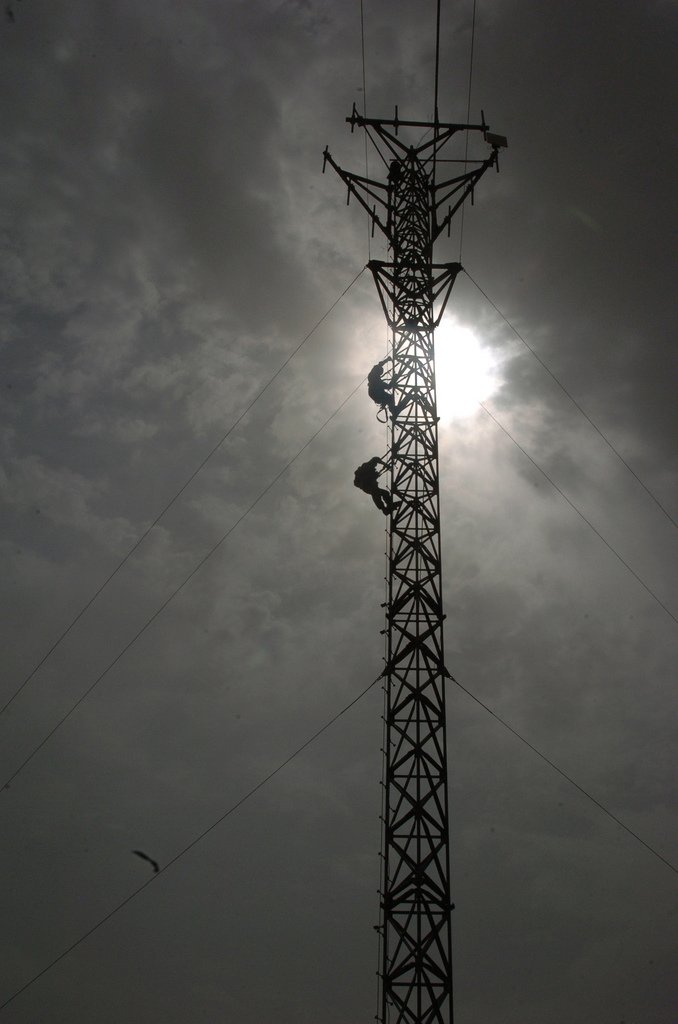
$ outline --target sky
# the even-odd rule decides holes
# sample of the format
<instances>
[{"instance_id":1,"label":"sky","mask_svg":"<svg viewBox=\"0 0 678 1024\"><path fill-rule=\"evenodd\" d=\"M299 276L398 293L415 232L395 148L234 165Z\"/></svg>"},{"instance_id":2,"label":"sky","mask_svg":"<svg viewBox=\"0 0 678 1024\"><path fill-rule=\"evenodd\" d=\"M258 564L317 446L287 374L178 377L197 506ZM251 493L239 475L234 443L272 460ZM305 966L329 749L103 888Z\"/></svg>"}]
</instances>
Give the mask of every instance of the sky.
<instances>
[{"instance_id":1,"label":"sky","mask_svg":"<svg viewBox=\"0 0 678 1024\"><path fill-rule=\"evenodd\" d=\"M12 0L0 23L2 675L0 725L1 813L0 1003L9 999L124 901L130 901L4 1008L2 1024L359 1024L376 1013L382 693L378 684L232 813L198 838L375 680L383 667L384 519L352 483L355 466L385 450L386 438L362 380L387 347L386 323L369 273L362 274L221 445L236 420L372 258L388 256L332 169L321 175L324 148L347 170L365 172L365 140L345 123L354 103L372 117L430 118L434 90L435 4L430 0L364 0L364 88L360 3L324 0L64 1ZM435 258L463 262L438 343L441 403L456 374L453 348L471 337L492 380L440 421L440 462L446 662L455 679L447 693L456 1024L675 1024L678 1001L678 793L676 782L678 603L677 303L678 5L672 0L553 4L495 0L473 3L442 1L439 116L465 121L473 37L471 116L509 138L497 174L489 172ZM614 820L476 701L480 701L618 819ZM142 536L142 541L58 645L59 639Z\"/></svg>"}]
</instances>

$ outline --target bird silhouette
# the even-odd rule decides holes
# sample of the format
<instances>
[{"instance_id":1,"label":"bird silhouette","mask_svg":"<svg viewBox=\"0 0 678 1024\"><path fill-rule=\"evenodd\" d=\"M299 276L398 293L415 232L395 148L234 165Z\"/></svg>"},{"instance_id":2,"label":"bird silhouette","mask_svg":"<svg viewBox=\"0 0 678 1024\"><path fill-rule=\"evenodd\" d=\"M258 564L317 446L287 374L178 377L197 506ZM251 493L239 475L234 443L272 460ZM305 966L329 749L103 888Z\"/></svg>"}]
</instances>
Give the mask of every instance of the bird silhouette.
<instances>
[{"instance_id":1,"label":"bird silhouette","mask_svg":"<svg viewBox=\"0 0 678 1024\"><path fill-rule=\"evenodd\" d=\"M160 870L159 864L153 859L148 855L142 851L138 850L133 850L132 853L149 862L152 866L154 870L154 873L158 873Z\"/></svg>"}]
</instances>

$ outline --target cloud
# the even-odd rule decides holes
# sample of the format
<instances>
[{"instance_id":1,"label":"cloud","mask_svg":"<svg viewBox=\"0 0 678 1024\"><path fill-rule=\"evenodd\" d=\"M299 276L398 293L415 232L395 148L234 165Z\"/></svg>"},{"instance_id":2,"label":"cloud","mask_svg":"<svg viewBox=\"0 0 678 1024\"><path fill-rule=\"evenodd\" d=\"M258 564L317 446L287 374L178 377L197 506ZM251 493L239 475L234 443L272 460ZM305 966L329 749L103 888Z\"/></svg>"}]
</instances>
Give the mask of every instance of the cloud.
<instances>
[{"instance_id":1,"label":"cloud","mask_svg":"<svg viewBox=\"0 0 678 1024\"><path fill-rule=\"evenodd\" d=\"M364 7L366 93L363 87L359 8L327 2L73 5L60 11L26 1L2 34L2 402L4 559L0 598L8 625L3 690L8 698L367 261L389 255L334 174L321 175L324 146L342 166L364 173L364 140L345 123L354 102L373 116L432 114L435 5L377 0ZM382 671L386 523L352 482L354 468L388 445L364 386L338 410L387 347L386 328L369 275L362 276L206 463L0 721L4 772L9 776L173 593L177 594L2 795L6 817L2 945L7 997L135 889L134 847L167 863L366 687ZM462 264L672 515L675 507L675 213L665 198L675 193L675 6L606 3L537 11L526 3L484 5L477 11L471 113L509 137L498 175L486 175L464 217ZM304 1021L322 1015L340 1024L374 1012L383 693L377 685L314 744L6 1010L10 1024L58 1019ZM441 432L440 467L447 664L454 676L671 861L676 811L673 759L675 623L481 408ZM448 687L456 1010L467 1021L671 1020L675 1006L675 898L671 873L453 684ZM674 527L466 276L459 275L450 309L500 360L503 383L487 407L675 615ZM442 7L440 116L466 118L471 10ZM435 253L440 261L459 259L459 226ZM245 518L190 580L186 578L244 513ZM368 147L368 174L384 171Z\"/></svg>"}]
</instances>

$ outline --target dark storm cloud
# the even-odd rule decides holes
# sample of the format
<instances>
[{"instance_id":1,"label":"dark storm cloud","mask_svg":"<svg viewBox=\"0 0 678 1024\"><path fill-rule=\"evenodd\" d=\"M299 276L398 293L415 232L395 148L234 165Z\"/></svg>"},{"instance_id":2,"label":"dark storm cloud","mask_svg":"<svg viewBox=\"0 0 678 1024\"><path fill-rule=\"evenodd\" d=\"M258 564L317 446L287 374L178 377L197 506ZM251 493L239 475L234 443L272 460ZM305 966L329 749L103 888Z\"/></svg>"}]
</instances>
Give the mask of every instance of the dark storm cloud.
<instances>
[{"instance_id":1,"label":"dark storm cloud","mask_svg":"<svg viewBox=\"0 0 678 1024\"><path fill-rule=\"evenodd\" d=\"M362 172L365 148L344 118L363 103L359 6L325 2L69 5L55 9L24 0L2 29L1 292L4 664L3 695L15 689L261 388L367 261L366 222L334 174L320 174L325 144L342 166ZM381 672L384 522L352 485L353 470L387 443L363 388L331 422L3 793L2 996L6 998L139 885L138 848L165 865ZM669 3L536 5L478 3L471 115L509 137L499 173L485 176L464 219L463 264L672 513L676 512L675 329L676 6ZM8 1022L186 1020L347 1024L374 1014L382 692L376 687L314 745L5 1011ZM454 676L675 863L675 623L484 411L440 429L447 662ZM673 1022L675 1005L676 877L459 690L450 685L450 757L457 1020ZM365 274L219 450L3 717L3 779L9 776L384 354L386 327ZM486 406L675 615L675 529L466 277L460 274L450 308L500 359L501 386ZM364 5L368 115L432 114L435 4L372 0ZM465 119L472 7L442 5L441 117ZM436 258L458 259L458 227ZM370 255L388 258L377 236Z\"/></svg>"}]
</instances>

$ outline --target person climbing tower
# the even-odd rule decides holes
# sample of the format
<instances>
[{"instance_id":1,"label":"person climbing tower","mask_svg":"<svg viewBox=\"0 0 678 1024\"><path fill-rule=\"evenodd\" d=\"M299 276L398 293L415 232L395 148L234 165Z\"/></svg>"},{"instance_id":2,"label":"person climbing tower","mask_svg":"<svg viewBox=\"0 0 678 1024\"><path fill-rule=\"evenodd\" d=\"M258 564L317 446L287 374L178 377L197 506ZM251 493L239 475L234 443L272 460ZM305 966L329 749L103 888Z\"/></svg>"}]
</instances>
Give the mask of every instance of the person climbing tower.
<instances>
[{"instance_id":1,"label":"person climbing tower","mask_svg":"<svg viewBox=\"0 0 678 1024\"><path fill-rule=\"evenodd\" d=\"M394 399L393 394L386 390L386 386L383 380L383 367L390 357L386 357L372 368L367 377L368 385L368 395L381 409L388 408L392 418L395 418L397 410Z\"/></svg>"},{"instance_id":2,"label":"person climbing tower","mask_svg":"<svg viewBox=\"0 0 678 1024\"><path fill-rule=\"evenodd\" d=\"M389 515L393 508L393 501L390 492L378 486L378 477L383 470L377 472L377 467L380 463L385 467L383 460L378 457L374 457L368 461L364 463L356 469L354 476L354 486L371 495L374 503L385 515Z\"/></svg>"},{"instance_id":3,"label":"person climbing tower","mask_svg":"<svg viewBox=\"0 0 678 1024\"><path fill-rule=\"evenodd\" d=\"M394 188L399 184L402 174L402 164L398 159L393 159L390 164L388 174L387 176L390 186Z\"/></svg>"}]
</instances>

